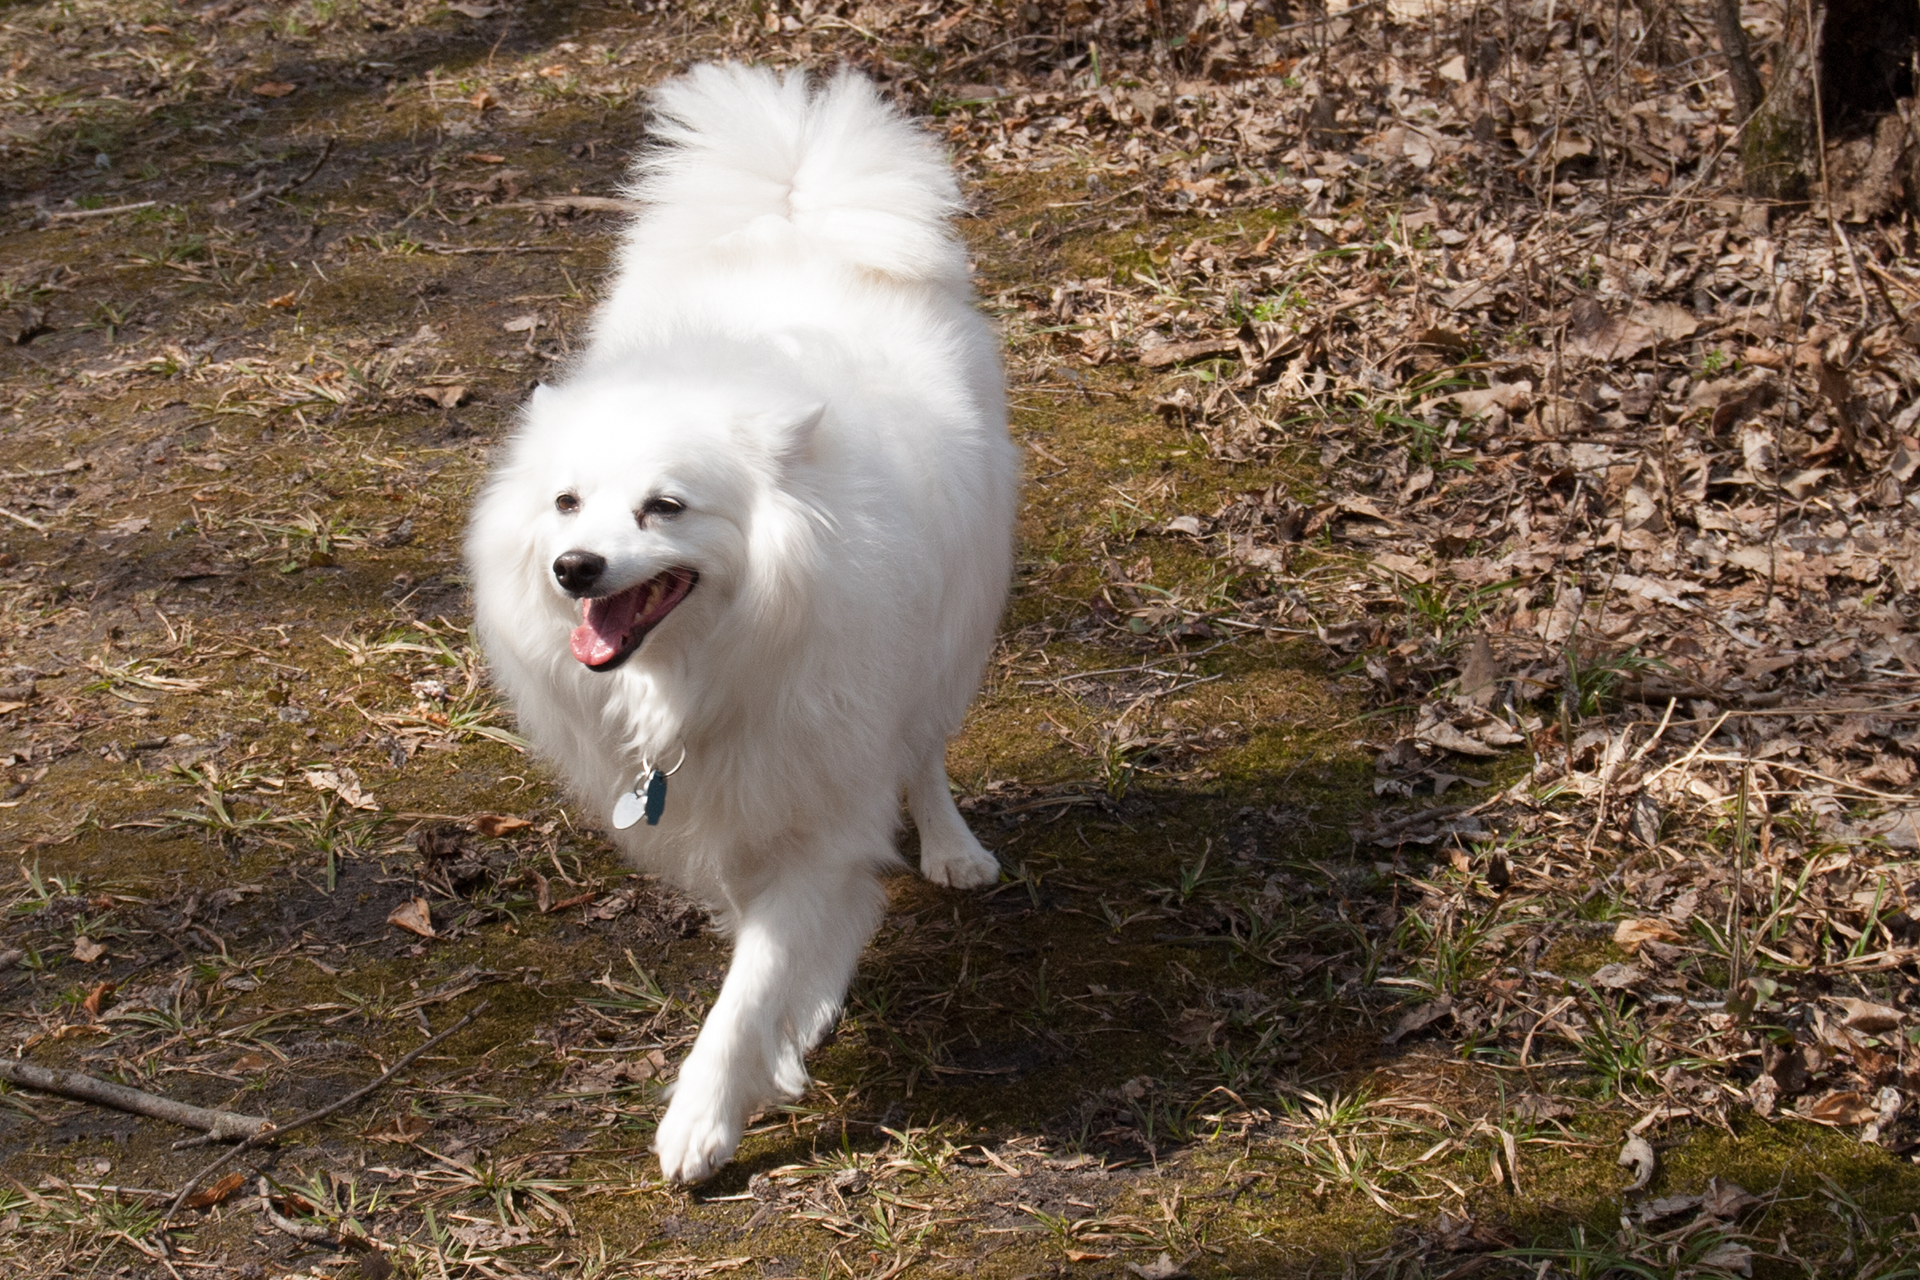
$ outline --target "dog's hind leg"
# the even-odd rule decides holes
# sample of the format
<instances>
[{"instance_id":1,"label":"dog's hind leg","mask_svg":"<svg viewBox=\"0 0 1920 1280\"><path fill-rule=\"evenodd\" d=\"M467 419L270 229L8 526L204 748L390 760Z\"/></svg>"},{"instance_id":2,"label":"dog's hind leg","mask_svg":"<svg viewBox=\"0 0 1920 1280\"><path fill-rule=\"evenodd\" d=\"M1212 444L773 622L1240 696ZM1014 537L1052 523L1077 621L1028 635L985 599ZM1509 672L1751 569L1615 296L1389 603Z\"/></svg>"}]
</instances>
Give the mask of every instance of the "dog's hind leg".
<instances>
[{"instance_id":1,"label":"dog's hind leg","mask_svg":"<svg viewBox=\"0 0 1920 1280\"><path fill-rule=\"evenodd\" d=\"M733 1157L748 1117L765 1103L803 1093L809 1081L803 1055L836 1018L859 955L884 912L884 892L870 867L836 865L823 858L794 857L779 864L768 883L738 911L733 957L723 987L675 1081L654 1144L665 1178L686 1184L701 1181Z\"/></svg>"},{"instance_id":2,"label":"dog's hind leg","mask_svg":"<svg viewBox=\"0 0 1920 1280\"><path fill-rule=\"evenodd\" d=\"M960 888L976 888L996 883L1001 869L995 857L981 846L962 818L951 794L942 751L935 748L908 784L908 806L920 840L920 871L925 878L936 884Z\"/></svg>"}]
</instances>

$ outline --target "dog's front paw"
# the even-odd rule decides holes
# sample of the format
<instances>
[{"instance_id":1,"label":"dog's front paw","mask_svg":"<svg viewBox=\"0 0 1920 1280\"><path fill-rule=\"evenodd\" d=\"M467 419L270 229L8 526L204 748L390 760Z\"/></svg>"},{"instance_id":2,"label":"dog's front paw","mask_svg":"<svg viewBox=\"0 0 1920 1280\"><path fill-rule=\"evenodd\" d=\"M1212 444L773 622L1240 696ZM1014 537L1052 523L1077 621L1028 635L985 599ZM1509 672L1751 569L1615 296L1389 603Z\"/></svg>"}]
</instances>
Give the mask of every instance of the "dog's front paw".
<instances>
[{"instance_id":1,"label":"dog's front paw","mask_svg":"<svg viewBox=\"0 0 1920 1280\"><path fill-rule=\"evenodd\" d=\"M701 1182L731 1159L740 1141L743 1124L711 1100L698 1100L692 1091L677 1091L658 1127L653 1148L659 1157L663 1176L672 1183L690 1184Z\"/></svg>"},{"instance_id":2,"label":"dog's front paw","mask_svg":"<svg viewBox=\"0 0 1920 1280\"><path fill-rule=\"evenodd\" d=\"M1001 869L997 859L982 847L972 834L963 829L958 837L937 841L923 841L920 863L921 874L934 884L963 889L980 888L996 883Z\"/></svg>"}]
</instances>

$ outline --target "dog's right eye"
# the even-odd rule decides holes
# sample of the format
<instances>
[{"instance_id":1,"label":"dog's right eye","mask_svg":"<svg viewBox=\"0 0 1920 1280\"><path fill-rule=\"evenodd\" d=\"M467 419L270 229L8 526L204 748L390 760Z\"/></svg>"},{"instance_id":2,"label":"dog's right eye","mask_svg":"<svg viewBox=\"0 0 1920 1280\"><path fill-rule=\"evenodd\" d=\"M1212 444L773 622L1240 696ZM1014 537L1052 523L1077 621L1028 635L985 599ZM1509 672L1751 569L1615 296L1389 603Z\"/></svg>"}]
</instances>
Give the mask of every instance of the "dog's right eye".
<instances>
[{"instance_id":1,"label":"dog's right eye","mask_svg":"<svg viewBox=\"0 0 1920 1280\"><path fill-rule=\"evenodd\" d=\"M563 514L572 514L578 511L580 507L580 500L574 493L562 493L556 497L554 505L556 510Z\"/></svg>"}]
</instances>

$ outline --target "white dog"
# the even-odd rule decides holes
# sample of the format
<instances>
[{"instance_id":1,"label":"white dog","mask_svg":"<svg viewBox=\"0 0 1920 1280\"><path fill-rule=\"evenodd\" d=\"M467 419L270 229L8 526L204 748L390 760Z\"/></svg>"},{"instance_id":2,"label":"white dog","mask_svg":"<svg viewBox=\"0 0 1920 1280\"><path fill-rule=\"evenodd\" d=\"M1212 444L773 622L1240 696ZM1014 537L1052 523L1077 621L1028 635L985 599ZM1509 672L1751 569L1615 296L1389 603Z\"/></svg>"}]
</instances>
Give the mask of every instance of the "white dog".
<instances>
[{"instance_id":1,"label":"white dog","mask_svg":"<svg viewBox=\"0 0 1920 1280\"><path fill-rule=\"evenodd\" d=\"M490 664L529 734L590 814L625 826L614 836L631 859L706 901L736 942L726 982L676 1081L654 1144L668 1179L696 1182L730 1159L752 1112L808 1085L803 1055L835 1019L859 953L881 917L903 790L921 842L921 873L937 884L971 888L995 881L999 866L968 831L951 797L943 757L988 659L1009 578L1019 465L1007 432L997 340L972 305L965 253L948 226L958 188L932 141L852 73L815 87L802 74L706 65L658 91L658 149L639 166L634 194L648 206L627 232L611 294L597 314L589 347L564 385L539 388L478 506L466 544L479 628Z\"/></svg>"}]
</instances>

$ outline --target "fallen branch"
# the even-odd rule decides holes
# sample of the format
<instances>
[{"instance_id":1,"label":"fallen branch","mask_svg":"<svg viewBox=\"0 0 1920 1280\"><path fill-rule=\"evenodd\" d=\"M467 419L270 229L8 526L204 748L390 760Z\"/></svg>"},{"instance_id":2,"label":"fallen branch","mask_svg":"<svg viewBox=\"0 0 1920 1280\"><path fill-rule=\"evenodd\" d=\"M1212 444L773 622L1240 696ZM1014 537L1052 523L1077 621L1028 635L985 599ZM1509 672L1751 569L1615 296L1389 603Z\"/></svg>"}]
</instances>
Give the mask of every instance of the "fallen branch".
<instances>
[{"instance_id":1,"label":"fallen branch","mask_svg":"<svg viewBox=\"0 0 1920 1280\"><path fill-rule=\"evenodd\" d=\"M72 221L136 211L153 207L158 203L155 199L107 207L66 211L47 211L44 215L48 221Z\"/></svg>"},{"instance_id":2,"label":"fallen branch","mask_svg":"<svg viewBox=\"0 0 1920 1280\"><path fill-rule=\"evenodd\" d=\"M566 253L575 252L579 246L507 245L488 245L466 246L453 245L437 242L418 242L418 247L429 252L450 255L465 255L507 253Z\"/></svg>"},{"instance_id":3,"label":"fallen branch","mask_svg":"<svg viewBox=\"0 0 1920 1280\"><path fill-rule=\"evenodd\" d=\"M0 1059L0 1080L42 1092L51 1093L167 1121L204 1132L211 1141L223 1141L250 1137L272 1127L266 1118L191 1105L72 1071L43 1068L12 1060Z\"/></svg>"},{"instance_id":4,"label":"fallen branch","mask_svg":"<svg viewBox=\"0 0 1920 1280\"><path fill-rule=\"evenodd\" d=\"M261 182L250 191L234 199L230 207L235 210L243 209L261 198L278 198L286 196L314 177L330 156L335 144L335 137L329 136L324 141L320 156L307 171L296 178L277 185Z\"/></svg>"},{"instance_id":5,"label":"fallen branch","mask_svg":"<svg viewBox=\"0 0 1920 1280\"><path fill-rule=\"evenodd\" d=\"M260 1208L271 1224L285 1234L308 1243L327 1244L338 1244L339 1238L333 1230L321 1224L305 1224L286 1218L272 1207L270 1187L264 1175L256 1181Z\"/></svg>"},{"instance_id":6,"label":"fallen branch","mask_svg":"<svg viewBox=\"0 0 1920 1280\"><path fill-rule=\"evenodd\" d=\"M179 1188L154 1230L155 1236L162 1236L171 1220L199 1184L242 1154L274 1138L325 1119L346 1109L386 1084L421 1056L469 1025L487 1008L488 1001L482 1001L454 1024L408 1052L372 1082L336 1101L279 1126L272 1125L246 1138L193 1175Z\"/></svg>"}]
</instances>

